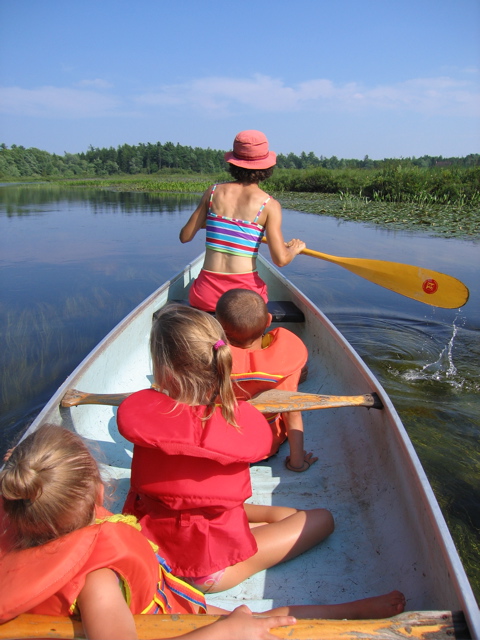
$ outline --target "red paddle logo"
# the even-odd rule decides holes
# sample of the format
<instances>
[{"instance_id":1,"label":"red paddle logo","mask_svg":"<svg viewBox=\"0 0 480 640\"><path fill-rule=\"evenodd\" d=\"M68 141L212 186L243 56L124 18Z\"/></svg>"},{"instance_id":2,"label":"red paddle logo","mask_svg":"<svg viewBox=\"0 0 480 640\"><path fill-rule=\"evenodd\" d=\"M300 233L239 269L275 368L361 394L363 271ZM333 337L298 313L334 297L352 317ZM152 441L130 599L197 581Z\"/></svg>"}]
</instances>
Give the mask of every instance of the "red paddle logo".
<instances>
[{"instance_id":1,"label":"red paddle logo","mask_svg":"<svg viewBox=\"0 0 480 640\"><path fill-rule=\"evenodd\" d=\"M438 284L436 280L432 279L428 279L423 282L422 287L423 291L427 294L433 294L437 292L438 288Z\"/></svg>"}]
</instances>

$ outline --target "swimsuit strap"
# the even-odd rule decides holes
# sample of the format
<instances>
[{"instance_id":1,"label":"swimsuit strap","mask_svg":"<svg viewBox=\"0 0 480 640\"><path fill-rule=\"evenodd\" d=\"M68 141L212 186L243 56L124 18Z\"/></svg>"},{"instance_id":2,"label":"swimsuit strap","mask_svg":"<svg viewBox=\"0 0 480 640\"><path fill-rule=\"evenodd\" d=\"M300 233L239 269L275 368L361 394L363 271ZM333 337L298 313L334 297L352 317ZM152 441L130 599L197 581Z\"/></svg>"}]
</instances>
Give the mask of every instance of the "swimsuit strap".
<instances>
[{"instance_id":1,"label":"swimsuit strap","mask_svg":"<svg viewBox=\"0 0 480 640\"><path fill-rule=\"evenodd\" d=\"M217 184L214 184L212 187L209 202L209 208L208 210L211 214L212 210L212 206L213 196L215 190L217 186Z\"/></svg>"},{"instance_id":2,"label":"swimsuit strap","mask_svg":"<svg viewBox=\"0 0 480 640\"><path fill-rule=\"evenodd\" d=\"M256 223L265 206L271 198L269 195L267 198L261 206L254 220L253 219L253 223Z\"/></svg>"}]
</instances>

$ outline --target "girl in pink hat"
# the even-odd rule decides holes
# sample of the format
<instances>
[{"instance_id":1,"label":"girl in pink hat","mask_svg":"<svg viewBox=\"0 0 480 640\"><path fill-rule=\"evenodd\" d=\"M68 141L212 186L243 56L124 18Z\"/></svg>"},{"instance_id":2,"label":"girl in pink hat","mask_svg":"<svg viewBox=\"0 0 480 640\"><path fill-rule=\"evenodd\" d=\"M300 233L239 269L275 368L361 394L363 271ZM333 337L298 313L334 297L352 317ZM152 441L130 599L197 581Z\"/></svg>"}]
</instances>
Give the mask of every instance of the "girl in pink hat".
<instances>
[{"instance_id":1,"label":"girl in pink hat","mask_svg":"<svg viewBox=\"0 0 480 640\"><path fill-rule=\"evenodd\" d=\"M285 243L281 228L282 212L280 204L257 185L271 176L276 162L276 154L268 149L268 141L264 134L255 130L239 132L234 141L232 150L224 155L234 182L215 184L205 192L199 205L180 232L180 242L185 243L191 241L200 229L206 228L206 254L202 270L190 289L189 300L192 306L207 311L214 311L218 298L233 287L254 290L268 302L267 287L256 271L256 258L261 241L265 233L273 262L280 267L287 265L305 248L305 243L297 238Z\"/></svg>"}]
</instances>

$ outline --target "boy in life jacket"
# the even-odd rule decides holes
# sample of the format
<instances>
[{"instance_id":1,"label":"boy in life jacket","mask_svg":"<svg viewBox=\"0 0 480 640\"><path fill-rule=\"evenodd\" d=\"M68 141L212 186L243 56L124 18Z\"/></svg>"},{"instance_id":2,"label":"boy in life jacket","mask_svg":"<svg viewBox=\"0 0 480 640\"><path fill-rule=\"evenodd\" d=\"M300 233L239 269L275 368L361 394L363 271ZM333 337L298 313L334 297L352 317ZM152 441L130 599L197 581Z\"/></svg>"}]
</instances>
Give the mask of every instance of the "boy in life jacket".
<instances>
[{"instance_id":1,"label":"boy in life jacket","mask_svg":"<svg viewBox=\"0 0 480 640\"><path fill-rule=\"evenodd\" d=\"M244 289L232 289L221 295L216 307L216 317L225 331L233 357L232 378L236 383L236 398L246 400L263 391L273 389L297 391L301 373L307 362L308 352L303 342L292 332L282 327L275 328L267 333L264 332L271 324L272 318L262 297L255 292ZM297 472L306 471L318 458L304 451L303 419L300 411L266 416L273 433L273 444L269 455L274 455L284 441L288 439L290 451L285 463L289 470Z\"/></svg>"}]
</instances>

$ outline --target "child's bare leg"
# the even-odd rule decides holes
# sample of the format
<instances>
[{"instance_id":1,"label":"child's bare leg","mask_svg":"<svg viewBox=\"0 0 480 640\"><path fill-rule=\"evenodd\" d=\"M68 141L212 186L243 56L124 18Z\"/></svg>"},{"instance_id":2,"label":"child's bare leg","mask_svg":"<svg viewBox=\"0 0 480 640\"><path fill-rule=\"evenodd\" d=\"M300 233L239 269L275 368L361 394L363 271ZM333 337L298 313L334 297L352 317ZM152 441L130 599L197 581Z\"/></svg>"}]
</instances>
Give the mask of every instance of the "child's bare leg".
<instances>
[{"instance_id":1,"label":"child's bare leg","mask_svg":"<svg viewBox=\"0 0 480 640\"><path fill-rule=\"evenodd\" d=\"M286 460L286 465L289 470L300 472L308 470L312 464L318 460L311 452L307 454L304 450L304 444L303 421L302 414L298 411L283 413L282 416L285 423L289 445L290 453Z\"/></svg>"},{"instance_id":2,"label":"child's bare leg","mask_svg":"<svg viewBox=\"0 0 480 640\"><path fill-rule=\"evenodd\" d=\"M269 615L292 615L298 618L350 619L374 619L385 618L400 614L404 611L405 605L405 597L400 591L392 591L390 593L346 603L331 605L295 605L283 607L279 607L265 613Z\"/></svg>"},{"instance_id":3,"label":"child's bare leg","mask_svg":"<svg viewBox=\"0 0 480 640\"><path fill-rule=\"evenodd\" d=\"M249 523L264 524L278 522L298 512L298 510L294 508L288 507L265 505L260 505L244 503L245 510Z\"/></svg>"},{"instance_id":4,"label":"child's bare leg","mask_svg":"<svg viewBox=\"0 0 480 640\"><path fill-rule=\"evenodd\" d=\"M298 511L279 521L256 527L252 531L257 543L258 549L257 553L250 558L233 566L228 567L217 584L213 585L209 592L217 592L232 588L250 576L258 572L295 557L319 543L332 533L334 529L334 522L332 514L326 509L314 509L306 511Z\"/></svg>"}]
</instances>

